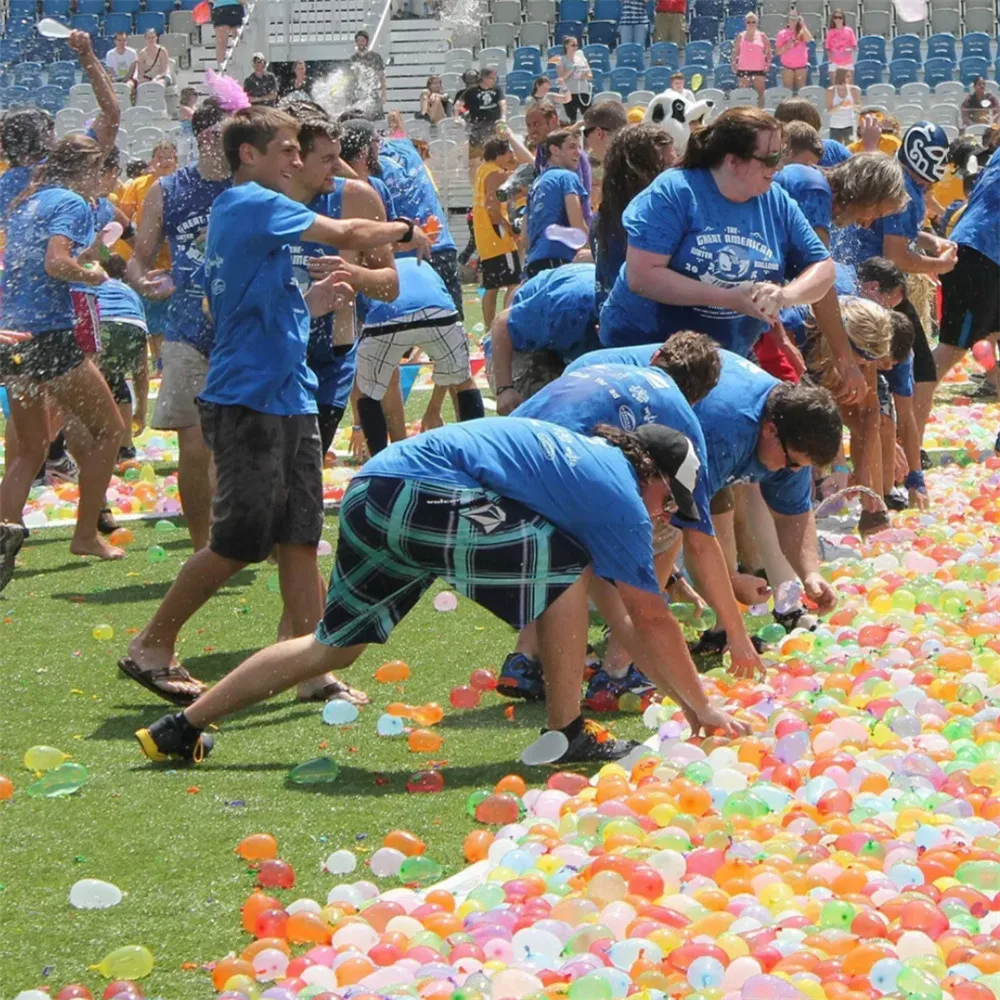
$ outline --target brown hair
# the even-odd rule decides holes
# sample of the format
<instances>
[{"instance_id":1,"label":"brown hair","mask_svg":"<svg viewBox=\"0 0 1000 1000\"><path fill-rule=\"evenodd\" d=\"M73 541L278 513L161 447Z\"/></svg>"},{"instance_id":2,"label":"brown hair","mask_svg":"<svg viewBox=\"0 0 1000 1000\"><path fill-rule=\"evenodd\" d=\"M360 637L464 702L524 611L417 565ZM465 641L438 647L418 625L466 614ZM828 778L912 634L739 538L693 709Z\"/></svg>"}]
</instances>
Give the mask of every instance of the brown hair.
<instances>
[{"instance_id":1,"label":"brown hair","mask_svg":"<svg viewBox=\"0 0 1000 1000\"><path fill-rule=\"evenodd\" d=\"M542 112L547 119L558 119L558 114L553 103L547 100L542 100L537 102L527 110L526 115Z\"/></svg>"},{"instance_id":2,"label":"brown hair","mask_svg":"<svg viewBox=\"0 0 1000 1000\"><path fill-rule=\"evenodd\" d=\"M724 111L716 119L699 130L692 131L682 165L686 169L718 167L729 154L744 160L750 160L754 155L758 133L780 131L780 123L768 112L754 107L738 106Z\"/></svg>"},{"instance_id":3,"label":"brown hair","mask_svg":"<svg viewBox=\"0 0 1000 1000\"><path fill-rule=\"evenodd\" d=\"M828 28L832 29L836 27L834 22L837 17L840 17L843 22L845 27L847 26L847 21L844 9L838 8L831 10Z\"/></svg>"},{"instance_id":4,"label":"brown hair","mask_svg":"<svg viewBox=\"0 0 1000 1000\"><path fill-rule=\"evenodd\" d=\"M35 168L30 184L10 203L8 214L23 201L32 196L39 187L48 186L73 188L73 184L89 172L101 172L106 155L95 140L83 134L75 133L64 137L56 143L48 153L47 158Z\"/></svg>"},{"instance_id":5,"label":"brown hair","mask_svg":"<svg viewBox=\"0 0 1000 1000\"><path fill-rule=\"evenodd\" d=\"M784 124L796 121L806 122L819 132L822 127L822 120L819 112L813 104L803 98L789 98L780 102L773 113L774 118Z\"/></svg>"},{"instance_id":6,"label":"brown hair","mask_svg":"<svg viewBox=\"0 0 1000 1000\"><path fill-rule=\"evenodd\" d=\"M584 112L583 123L584 130L599 128L607 132L616 132L629 124L627 111L624 104L617 100L605 100L596 105L592 105Z\"/></svg>"},{"instance_id":7,"label":"brown hair","mask_svg":"<svg viewBox=\"0 0 1000 1000\"><path fill-rule=\"evenodd\" d=\"M790 154L796 154L807 152L814 154L818 159L822 159L824 150L820 135L814 127L804 122L794 121L785 126L784 133L787 149Z\"/></svg>"},{"instance_id":8,"label":"brown hair","mask_svg":"<svg viewBox=\"0 0 1000 1000\"><path fill-rule=\"evenodd\" d=\"M491 162L496 160L501 156L512 151L511 143L506 139L497 136L493 136L484 143L482 148L483 160L487 162Z\"/></svg>"},{"instance_id":9,"label":"brown hair","mask_svg":"<svg viewBox=\"0 0 1000 1000\"><path fill-rule=\"evenodd\" d=\"M567 129L557 129L547 135L541 144L549 153L553 147L561 148L567 140L576 135L576 133Z\"/></svg>"},{"instance_id":10,"label":"brown hair","mask_svg":"<svg viewBox=\"0 0 1000 1000\"><path fill-rule=\"evenodd\" d=\"M258 152L265 153L270 143L283 128L299 134L299 123L295 118L283 111L269 107L253 106L236 112L223 126L222 135L223 150L230 168L234 173L241 167L240 149L245 143L253 146Z\"/></svg>"},{"instance_id":11,"label":"brown hair","mask_svg":"<svg viewBox=\"0 0 1000 1000\"><path fill-rule=\"evenodd\" d=\"M622 451L636 473L641 485L661 478L660 468L635 434L610 425L601 423L593 427L592 436L601 438Z\"/></svg>"},{"instance_id":12,"label":"brown hair","mask_svg":"<svg viewBox=\"0 0 1000 1000\"><path fill-rule=\"evenodd\" d=\"M721 372L721 361L716 343L706 335L690 331L679 331L668 338L662 347L657 350L650 363L666 372L675 382L689 404L693 405L706 396L717 385Z\"/></svg>"},{"instance_id":13,"label":"brown hair","mask_svg":"<svg viewBox=\"0 0 1000 1000\"><path fill-rule=\"evenodd\" d=\"M912 351L915 335L914 327L910 319L905 314L891 309L890 314L892 332L891 347L891 356L893 363L897 364L906 360Z\"/></svg>"}]
</instances>

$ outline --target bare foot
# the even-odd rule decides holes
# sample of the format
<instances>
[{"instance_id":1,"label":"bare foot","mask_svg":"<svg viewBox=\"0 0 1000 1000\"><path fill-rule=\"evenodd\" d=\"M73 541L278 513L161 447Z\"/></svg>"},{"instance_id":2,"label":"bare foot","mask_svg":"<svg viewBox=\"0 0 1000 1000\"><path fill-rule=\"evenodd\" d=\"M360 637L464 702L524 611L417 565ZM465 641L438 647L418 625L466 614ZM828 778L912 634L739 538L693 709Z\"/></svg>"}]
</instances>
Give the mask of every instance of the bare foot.
<instances>
[{"instance_id":1,"label":"bare foot","mask_svg":"<svg viewBox=\"0 0 1000 1000\"><path fill-rule=\"evenodd\" d=\"M91 537L93 538L79 539L74 538L70 543L70 553L79 556L95 556L103 560L110 561L122 559L126 554L125 550L109 544L98 536Z\"/></svg>"},{"instance_id":2,"label":"bare foot","mask_svg":"<svg viewBox=\"0 0 1000 1000\"><path fill-rule=\"evenodd\" d=\"M368 704L370 700L366 693L354 688L328 673L320 677L299 686L297 691L299 700L317 700L321 694L324 700L338 699L346 701L359 706Z\"/></svg>"}]
</instances>

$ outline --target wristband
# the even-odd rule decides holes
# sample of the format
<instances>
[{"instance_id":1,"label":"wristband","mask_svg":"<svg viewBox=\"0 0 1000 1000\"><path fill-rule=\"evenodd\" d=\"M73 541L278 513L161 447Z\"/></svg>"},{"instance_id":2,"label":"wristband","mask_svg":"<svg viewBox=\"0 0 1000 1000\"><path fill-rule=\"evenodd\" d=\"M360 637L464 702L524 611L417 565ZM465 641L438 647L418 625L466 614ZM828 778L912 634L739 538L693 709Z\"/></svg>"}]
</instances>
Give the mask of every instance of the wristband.
<instances>
[{"instance_id":1,"label":"wristband","mask_svg":"<svg viewBox=\"0 0 1000 1000\"><path fill-rule=\"evenodd\" d=\"M397 217L390 221L398 223L404 223L409 227L401 239L396 242L401 243L408 243L413 241L415 223L414 220L406 217Z\"/></svg>"},{"instance_id":2,"label":"wristband","mask_svg":"<svg viewBox=\"0 0 1000 1000\"><path fill-rule=\"evenodd\" d=\"M905 485L907 489L912 489L921 492L926 492L926 486L923 472L920 470L913 470L908 473L905 480Z\"/></svg>"},{"instance_id":3,"label":"wristband","mask_svg":"<svg viewBox=\"0 0 1000 1000\"><path fill-rule=\"evenodd\" d=\"M122 240L128 240L134 237L135 233L135 229L133 223L130 221L123 231L122 236L119 238Z\"/></svg>"},{"instance_id":4,"label":"wristband","mask_svg":"<svg viewBox=\"0 0 1000 1000\"><path fill-rule=\"evenodd\" d=\"M358 432L362 431L362 429L361 425L352 425L352 432Z\"/></svg>"},{"instance_id":5,"label":"wristband","mask_svg":"<svg viewBox=\"0 0 1000 1000\"><path fill-rule=\"evenodd\" d=\"M514 385L510 384L499 387L496 390L496 396L499 397L499 395L506 391L515 389Z\"/></svg>"},{"instance_id":6,"label":"wristband","mask_svg":"<svg viewBox=\"0 0 1000 1000\"><path fill-rule=\"evenodd\" d=\"M843 464L837 464L833 466L832 472L837 473L843 473L850 474L850 469L847 465Z\"/></svg>"}]
</instances>

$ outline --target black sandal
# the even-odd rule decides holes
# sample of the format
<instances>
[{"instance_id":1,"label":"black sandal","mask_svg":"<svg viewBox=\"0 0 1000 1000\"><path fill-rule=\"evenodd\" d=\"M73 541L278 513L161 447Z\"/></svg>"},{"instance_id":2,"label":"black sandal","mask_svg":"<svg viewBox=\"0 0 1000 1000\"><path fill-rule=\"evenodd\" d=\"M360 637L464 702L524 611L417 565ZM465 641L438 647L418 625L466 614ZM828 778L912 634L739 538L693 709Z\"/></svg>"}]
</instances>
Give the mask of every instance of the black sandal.
<instances>
[{"instance_id":1,"label":"black sandal","mask_svg":"<svg viewBox=\"0 0 1000 1000\"><path fill-rule=\"evenodd\" d=\"M198 699L206 688L201 682L191 676L185 668L176 665L144 671L131 657L124 657L118 661L118 666L122 673L149 691L178 706L188 706ZM202 685L202 690L196 693L189 693L178 691L170 691L159 686L156 682L165 680L178 681L190 681Z\"/></svg>"},{"instance_id":2,"label":"black sandal","mask_svg":"<svg viewBox=\"0 0 1000 1000\"><path fill-rule=\"evenodd\" d=\"M99 533L106 535L110 535L119 527L110 508L105 506L100 512L97 526Z\"/></svg>"}]
</instances>

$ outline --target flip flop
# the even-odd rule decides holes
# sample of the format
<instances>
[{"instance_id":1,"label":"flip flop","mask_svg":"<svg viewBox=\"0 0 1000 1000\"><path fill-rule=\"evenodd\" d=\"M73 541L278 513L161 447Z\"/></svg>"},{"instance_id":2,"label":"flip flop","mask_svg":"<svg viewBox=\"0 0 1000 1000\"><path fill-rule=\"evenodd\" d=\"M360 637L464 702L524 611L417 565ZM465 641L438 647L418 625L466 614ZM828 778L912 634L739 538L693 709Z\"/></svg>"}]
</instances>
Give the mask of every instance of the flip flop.
<instances>
[{"instance_id":1,"label":"flip flop","mask_svg":"<svg viewBox=\"0 0 1000 1000\"><path fill-rule=\"evenodd\" d=\"M130 657L126 656L118 661L118 666L122 673L156 695L176 705L185 707L193 703L206 688L202 683L191 676L185 668L176 665L150 670L144 670ZM196 693L189 693L165 690L157 685L158 680L190 681L202 685L202 690Z\"/></svg>"},{"instance_id":2,"label":"flip flop","mask_svg":"<svg viewBox=\"0 0 1000 1000\"><path fill-rule=\"evenodd\" d=\"M328 683L324 687L305 697L299 696L298 700L305 703L314 702L326 702L330 700L339 698L360 707L369 704L368 696L341 681L334 680ZM350 693L354 697L344 697L345 693ZM357 700L361 697L365 700Z\"/></svg>"}]
</instances>

